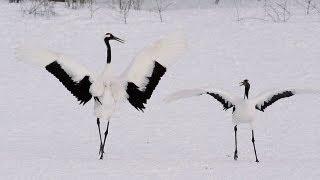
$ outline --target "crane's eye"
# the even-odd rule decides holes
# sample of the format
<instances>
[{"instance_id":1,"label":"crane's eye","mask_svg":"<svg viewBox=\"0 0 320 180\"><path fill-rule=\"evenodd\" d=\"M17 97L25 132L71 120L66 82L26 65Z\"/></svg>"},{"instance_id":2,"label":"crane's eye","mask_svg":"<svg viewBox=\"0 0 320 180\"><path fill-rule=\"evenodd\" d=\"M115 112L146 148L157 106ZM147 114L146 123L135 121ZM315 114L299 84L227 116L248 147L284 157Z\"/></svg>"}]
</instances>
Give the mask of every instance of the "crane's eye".
<instances>
[{"instance_id":1,"label":"crane's eye","mask_svg":"<svg viewBox=\"0 0 320 180\"><path fill-rule=\"evenodd\" d=\"M111 38L111 34L110 33L106 33L108 34L105 34L105 38Z\"/></svg>"}]
</instances>

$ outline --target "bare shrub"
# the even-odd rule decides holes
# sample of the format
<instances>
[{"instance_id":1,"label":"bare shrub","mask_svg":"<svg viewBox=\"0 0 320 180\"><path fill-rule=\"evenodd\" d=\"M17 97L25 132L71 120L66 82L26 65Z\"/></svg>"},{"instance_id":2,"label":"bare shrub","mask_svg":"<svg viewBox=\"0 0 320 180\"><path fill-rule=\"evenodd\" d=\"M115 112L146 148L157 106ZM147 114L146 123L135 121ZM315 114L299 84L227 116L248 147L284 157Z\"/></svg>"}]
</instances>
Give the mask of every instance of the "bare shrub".
<instances>
[{"instance_id":1,"label":"bare shrub","mask_svg":"<svg viewBox=\"0 0 320 180\"><path fill-rule=\"evenodd\" d=\"M266 0L264 2L265 15L270 18L273 22L286 22L290 19L291 15L291 13L288 8L288 0L284 0L281 2Z\"/></svg>"},{"instance_id":2,"label":"bare shrub","mask_svg":"<svg viewBox=\"0 0 320 180\"><path fill-rule=\"evenodd\" d=\"M31 14L35 16L45 16L47 17L56 15L55 8L55 3L54 1L46 0L30 0L30 1L22 3L21 4L21 11L25 14Z\"/></svg>"},{"instance_id":3,"label":"bare shrub","mask_svg":"<svg viewBox=\"0 0 320 180\"><path fill-rule=\"evenodd\" d=\"M173 2L169 2L165 0L155 0L156 4L156 9L155 9L159 16L160 21L163 22L163 12L169 8L167 7L169 7L174 4Z\"/></svg>"},{"instance_id":4,"label":"bare shrub","mask_svg":"<svg viewBox=\"0 0 320 180\"><path fill-rule=\"evenodd\" d=\"M111 3L115 6L116 6L121 10L127 8L126 5L127 7L128 0L111 0ZM132 7L130 8L133 8L135 10L141 10L143 2L145 1L143 0L129 0L132 2L130 2Z\"/></svg>"},{"instance_id":5,"label":"bare shrub","mask_svg":"<svg viewBox=\"0 0 320 180\"><path fill-rule=\"evenodd\" d=\"M94 15L94 13L100 8L96 6L95 7L95 3L94 0L89 0L88 5L88 7L90 11L90 18L92 19Z\"/></svg>"},{"instance_id":6,"label":"bare shrub","mask_svg":"<svg viewBox=\"0 0 320 180\"><path fill-rule=\"evenodd\" d=\"M311 11L315 11L316 13L320 14L320 9L317 5L314 0L305 0L304 2L306 5L306 14L309 15Z\"/></svg>"},{"instance_id":7,"label":"bare shrub","mask_svg":"<svg viewBox=\"0 0 320 180\"><path fill-rule=\"evenodd\" d=\"M133 9L136 10L141 10L142 5L144 1L142 0L133 0Z\"/></svg>"},{"instance_id":8,"label":"bare shrub","mask_svg":"<svg viewBox=\"0 0 320 180\"><path fill-rule=\"evenodd\" d=\"M125 0L120 0L121 4L122 5L118 7L122 7L120 9L120 14L122 17L125 24L127 24L127 19L129 15L129 13L133 4L133 0L129 0L123 1Z\"/></svg>"},{"instance_id":9,"label":"bare shrub","mask_svg":"<svg viewBox=\"0 0 320 180\"><path fill-rule=\"evenodd\" d=\"M93 3L93 0L65 0L66 6L70 8L75 9L82 8L87 4Z\"/></svg>"},{"instance_id":10,"label":"bare shrub","mask_svg":"<svg viewBox=\"0 0 320 180\"><path fill-rule=\"evenodd\" d=\"M9 3L20 3L22 1L20 0L9 0Z\"/></svg>"}]
</instances>

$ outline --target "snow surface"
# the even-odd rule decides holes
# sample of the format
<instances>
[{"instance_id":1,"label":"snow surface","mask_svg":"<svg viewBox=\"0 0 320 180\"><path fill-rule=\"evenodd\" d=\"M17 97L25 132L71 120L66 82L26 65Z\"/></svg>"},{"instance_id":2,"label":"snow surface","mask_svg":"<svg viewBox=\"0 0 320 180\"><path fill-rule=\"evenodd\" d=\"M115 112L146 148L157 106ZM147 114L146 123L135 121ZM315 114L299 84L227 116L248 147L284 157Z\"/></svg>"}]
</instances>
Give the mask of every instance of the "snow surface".
<instances>
[{"instance_id":1,"label":"snow surface","mask_svg":"<svg viewBox=\"0 0 320 180\"><path fill-rule=\"evenodd\" d=\"M297 9L288 23L276 23L252 20L237 22L235 18L235 10L231 8L219 8L204 10L189 10L169 11L164 13L165 23L160 23L156 14L148 12L131 12L127 26L122 23L119 15L111 10L101 9L96 13L94 19L90 19L89 10L68 10L61 8L57 16L53 18L22 16L17 5L0 2L0 55L2 62L0 69L0 105L1 115L0 138L0 179L143 179L317 179L320 175L320 133L319 110L320 98L314 95L301 95L276 103L264 113L258 113L255 135L257 150L260 163L255 163L249 127L245 125L238 127L239 161L233 161L234 137L230 112L224 112L218 103L205 96L197 97L166 105L162 99L176 90L201 87L213 87L225 89L240 96L243 92L238 83L246 78L251 81L252 96L266 89L281 87L319 87L320 47L320 17L316 15L304 16L304 9ZM109 135L107 142L105 161L98 160L98 151L99 141L95 118L92 109L93 103L88 103L85 107L79 106L75 98L51 75L44 70L39 70L14 58L14 48L20 43L33 40L48 45L53 51L66 53L94 71L102 68L106 60L103 37L106 32L111 32L115 35L126 40L126 44L112 43L114 68L120 72L125 69L139 50L176 29L184 29L188 38L189 48L183 59L173 66L162 80L148 104L145 113L138 112L127 103L121 109L111 121ZM246 16L260 15L256 9L242 9Z\"/></svg>"}]
</instances>

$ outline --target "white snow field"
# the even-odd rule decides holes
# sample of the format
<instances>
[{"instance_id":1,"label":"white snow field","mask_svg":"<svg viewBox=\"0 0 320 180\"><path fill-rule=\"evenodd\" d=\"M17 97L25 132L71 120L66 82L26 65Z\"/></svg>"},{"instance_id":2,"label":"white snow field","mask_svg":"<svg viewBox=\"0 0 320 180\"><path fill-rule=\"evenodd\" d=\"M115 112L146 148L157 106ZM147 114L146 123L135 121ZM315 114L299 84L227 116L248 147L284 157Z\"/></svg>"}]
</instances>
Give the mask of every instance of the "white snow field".
<instances>
[{"instance_id":1,"label":"white snow field","mask_svg":"<svg viewBox=\"0 0 320 180\"><path fill-rule=\"evenodd\" d=\"M165 23L160 23L156 14L146 11L130 13L127 25L123 24L116 11L101 8L91 20L88 9L73 10L57 7L57 16L49 18L20 15L19 6L1 1L0 6L0 118L0 179L108 179L112 180L171 179L255 179L318 179L320 175L320 98L315 95L301 95L282 100L257 115L255 137L258 156L260 163L255 163L249 125L239 125L238 130L238 143L239 157L238 161L233 161L234 135L231 119L231 111L224 112L221 105L208 96L195 97L166 105L162 100L172 92L183 89L202 87L222 88L241 97L244 89L238 83L246 78L251 81L251 97L264 90L281 87L320 87L320 16L316 14L306 16L303 9L297 7L289 21L285 23L275 23L268 21L249 20L237 22L234 8L224 7L203 10L199 9L178 10L165 12ZM115 35L126 40L125 44L111 42L114 69L121 73L141 49L169 33L182 29L188 38L188 48L181 60L172 66L159 84L147 106L145 113L138 112L128 103L123 104L111 121L104 160L98 160L99 142L96 120L93 114L92 101L84 106L79 106L76 100L56 78L43 69L19 61L15 58L14 49L21 43L31 43L42 48L47 47L70 56L95 71L102 70L106 61L103 37L106 32L111 32ZM242 16L260 16L259 10L252 8L242 9Z\"/></svg>"}]
</instances>

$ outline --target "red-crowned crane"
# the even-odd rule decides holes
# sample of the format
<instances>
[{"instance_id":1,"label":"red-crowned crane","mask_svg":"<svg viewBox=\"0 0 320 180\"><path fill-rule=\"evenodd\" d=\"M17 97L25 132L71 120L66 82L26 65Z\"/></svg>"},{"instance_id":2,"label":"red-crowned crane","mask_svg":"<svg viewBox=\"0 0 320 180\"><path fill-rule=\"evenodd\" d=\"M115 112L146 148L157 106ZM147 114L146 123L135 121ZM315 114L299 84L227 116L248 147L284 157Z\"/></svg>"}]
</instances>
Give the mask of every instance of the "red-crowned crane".
<instances>
[{"instance_id":1,"label":"red-crowned crane","mask_svg":"<svg viewBox=\"0 0 320 180\"><path fill-rule=\"evenodd\" d=\"M155 89L163 75L166 73L168 67L173 63L178 60L178 55L182 54L186 48L186 41L182 33L173 33L162 39L147 47L138 54L128 67L122 74L118 75L113 74L111 63L111 50L110 41L114 40L123 43L125 41L107 32L104 39L107 49L107 61L103 70L100 74L91 72L76 62L68 59L59 54L46 49L42 49L30 46L21 46L17 48L16 53L18 59L24 61L31 62L41 66L56 77L83 105L90 101L94 96L94 111L97 118L97 123L99 132L100 146L99 151L100 159L103 159L105 142L108 134L110 120L119 102L126 99L130 104L138 110L143 112L145 105ZM107 125L103 140L100 128L100 120L105 120Z\"/></svg>"},{"instance_id":2,"label":"red-crowned crane","mask_svg":"<svg viewBox=\"0 0 320 180\"><path fill-rule=\"evenodd\" d=\"M182 90L172 94L165 98L165 101L170 102L178 100L184 98L193 97L191 96L209 95L219 102L223 105L224 110L232 109L232 121L234 125L235 139L235 143L234 160L237 160L238 156L237 143L237 125L243 123L249 123L251 126L252 141L256 160L256 162L259 162L257 155L255 144L254 133L254 128L253 124L255 119L255 114L256 110L264 112L265 109L280 99L290 97L297 94L310 93L320 93L320 91L315 89L300 89L298 88L273 90L264 92L252 99L249 99L249 95L250 85L249 81L246 79L239 84L245 87L244 97L242 98L234 96L222 90L216 89L207 90L203 89L196 89Z\"/></svg>"}]
</instances>

